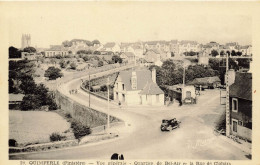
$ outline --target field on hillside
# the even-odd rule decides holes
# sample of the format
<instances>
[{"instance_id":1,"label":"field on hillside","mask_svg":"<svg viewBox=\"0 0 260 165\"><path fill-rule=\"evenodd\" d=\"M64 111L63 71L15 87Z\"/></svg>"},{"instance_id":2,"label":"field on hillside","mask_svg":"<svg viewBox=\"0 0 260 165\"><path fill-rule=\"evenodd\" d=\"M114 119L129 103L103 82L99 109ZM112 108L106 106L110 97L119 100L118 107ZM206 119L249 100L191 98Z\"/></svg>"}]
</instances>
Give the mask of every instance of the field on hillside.
<instances>
[{"instance_id":1,"label":"field on hillside","mask_svg":"<svg viewBox=\"0 0 260 165\"><path fill-rule=\"evenodd\" d=\"M29 144L41 143L50 142L49 137L51 133L57 132L66 136L67 136L67 139L74 139L73 133L69 132L65 134L63 133L70 129L70 123L69 123L55 112L35 111L26 111L10 110L9 113L9 139L15 139L20 147L24 145Z\"/></svg>"}]
</instances>

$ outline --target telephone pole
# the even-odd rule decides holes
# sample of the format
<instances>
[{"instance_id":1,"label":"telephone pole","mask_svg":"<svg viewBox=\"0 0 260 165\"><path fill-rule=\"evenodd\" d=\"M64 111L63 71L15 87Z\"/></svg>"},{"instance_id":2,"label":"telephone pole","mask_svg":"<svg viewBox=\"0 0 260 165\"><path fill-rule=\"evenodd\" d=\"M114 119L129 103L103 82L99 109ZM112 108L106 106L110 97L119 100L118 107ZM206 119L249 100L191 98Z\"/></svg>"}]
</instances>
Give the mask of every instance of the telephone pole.
<instances>
[{"instance_id":1,"label":"telephone pole","mask_svg":"<svg viewBox=\"0 0 260 165\"><path fill-rule=\"evenodd\" d=\"M229 78L228 74L229 68L229 55L227 52L226 57L226 136L230 136L230 110L229 95Z\"/></svg>"},{"instance_id":2,"label":"telephone pole","mask_svg":"<svg viewBox=\"0 0 260 165\"><path fill-rule=\"evenodd\" d=\"M107 89L108 93L107 100L107 130L110 126L110 116L109 111L110 107L109 102L109 85L110 87L109 82L109 76L107 79Z\"/></svg>"}]
</instances>

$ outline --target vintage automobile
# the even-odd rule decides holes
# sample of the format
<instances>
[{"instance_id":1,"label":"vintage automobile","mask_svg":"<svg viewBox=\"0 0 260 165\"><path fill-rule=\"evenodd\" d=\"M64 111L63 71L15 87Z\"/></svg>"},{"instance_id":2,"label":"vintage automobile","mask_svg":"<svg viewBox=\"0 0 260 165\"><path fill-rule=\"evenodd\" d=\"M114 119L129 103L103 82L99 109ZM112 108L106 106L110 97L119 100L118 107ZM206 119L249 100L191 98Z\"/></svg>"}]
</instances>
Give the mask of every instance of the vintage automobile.
<instances>
[{"instance_id":1,"label":"vintage automobile","mask_svg":"<svg viewBox=\"0 0 260 165\"><path fill-rule=\"evenodd\" d=\"M181 122L176 120L176 118L172 118L174 119L163 119L162 122L160 129L161 127L161 131L170 131L174 129L179 128L179 126Z\"/></svg>"}]
</instances>

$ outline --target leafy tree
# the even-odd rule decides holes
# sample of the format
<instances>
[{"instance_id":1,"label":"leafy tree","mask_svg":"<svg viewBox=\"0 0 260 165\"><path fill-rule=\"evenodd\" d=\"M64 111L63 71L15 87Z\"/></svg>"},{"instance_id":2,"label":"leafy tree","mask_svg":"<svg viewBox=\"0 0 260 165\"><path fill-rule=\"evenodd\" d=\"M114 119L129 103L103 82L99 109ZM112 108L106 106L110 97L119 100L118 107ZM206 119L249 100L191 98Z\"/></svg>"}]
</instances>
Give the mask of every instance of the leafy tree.
<instances>
[{"instance_id":1,"label":"leafy tree","mask_svg":"<svg viewBox=\"0 0 260 165\"><path fill-rule=\"evenodd\" d=\"M104 61L98 61L98 67L100 67L104 65L103 62Z\"/></svg>"},{"instance_id":2,"label":"leafy tree","mask_svg":"<svg viewBox=\"0 0 260 165\"><path fill-rule=\"evenodd\" d=\"M12 46L10 47L9 48L9 58L21 58L21 51L18 49Z\"/></svg>"},{"instance_id":3,"label":"leafy tree","mask_svg":"<svg viewBox=\"0 0 260 165\"><path fill-rule=\"evenodd\" d=\"M189 52L184 52L184 55L187 56L194 56L198 54L197 52L191 51Z\"/></svg>"},{"instance_id":4,"label":"leafy tree","mask_svg":"<svg viewBox=\"0 0 260 165\"><path fill-rule=\"evenodd\" d=\"M77 66L75 62L73 62L70 64L70 68L74 70L78 67Z\"/></svg>"},{"instance_id":5,"label":"leafy tree","mask_svg":"<svg viewBox=\"0 0 260 165\"><path fill-rule=\"evenodd\" d=\"M225 55L225 52L222 50L220 53L221 56Z\"/></svg>"},{"instance_id":6,"label":"leafy tree","mask_svg":"<svg viewBox=\"0 0 260 165\"><path fill-rule=\"evenodd\" d=\"M59 61L61 62L59 63L61 68L66 68L68 64L67 63L65 60L61 60L63 61Z\"/></svg>"},{"instance_id":7,"label":"leafy tree","mask_svg":"<svg viewBox=\"0 0 260 165\"><path fill-rule=\"evenodd\" d=\"M250 68L250 59L243 59L239 58L237 59L238 65L239 67L246 68Z\"/></svg>"},{"instance_id":8,"label":"leafy tree","mask_svg":"<svg viewBox=\"0 0 260 165\"><path fill-rule=\"evenodd\" d=\"M215 57L219 55L218 51L217 51L213 49L211 52L212 57Z\"/></svg>"},{"instance_id":9,"label":"leafy tree","mask_svg":"<svg viewBox=\"0 0 260 165\"><path fill-rule=\"evenodd\" d=\"M30 94L34 93L35 87L36 89L36 84L33 79L31 75L23 75L22 77L20 86L19 86L21 90L22 90L24 94Z\"/></svg>"},{"instance_id":10,"label":"leafy tree","mask_svg":"<svg viewBox=\"0 0 260 165\"><path fill-rule=\"evenodd\" d=\"M44 76L49 78L49 80L54 80L58 78L63 76L63 74L62 74L60 69L58 68L53 67L49 67L45 72Z\"/></svg>"},{"instance_id":11,"label":"leafy tree","mask_svg":"<svg viewBox=\"0 0 260 165\"><path fill-rule=\"evenodd\" d=\"M20 106L21 106L21 109L24 110L30 110L39 109L41 106L41 100L39 96L37 95L32 94L28 94L24 96Z\"/></svg>"},{"instance_id":12,"label":"leafy tree","mask_svg":"<svg viewBox=\"0 0 260 165\"><path fill-rule=\"evenodd\" d=\"M236 54L235 50L232 50L231 55L232 56L236 56Z\"/></svg>"},{"instance_id":13,"label":"leafy tree","mask_svg":"<svg viewBox=\"0 0 260 165\"><path fill-rule=\"evenodd\" d=\"M64 47L71 47L72 45L72 43L70 41L66 40L67 41L63 41L62 44Z\"/></svg>"},{"instance_id":14,"label":"leafy tree","mask_svg":"<svg viewBox=\"0 0 260 165\"><path fill-rule=\"evenodd\" d=\"M95 44L100 44L100 41L98 40L93 40L92 42L93 46Z\"/></svg>"},{"instance_id":15,"label":"leafy tree","mask_svg":"<svg viewBox=\"0 0 260 165\"><path fill-rule=\"evenodd\" d=\"M243 53L239 51L237 52L236 53L237 56L241 56L242 54Z\"/></svg>"},{"instance_id":16,"label":"leafy tree","mask_svg":"<svg viewBox=\"0 0 260 165\"><path fill-rule=\"evenodd\" d=\"M33 47L26 47L26 49L25 47L23 51L26 52L31 53L35 53L36 51L37 50Z\"/></svg>"},{"instance_id":17,"label":"leafy tree","mask_svg":"<svg viewBox=\"0 0 260 165\"><path fill-rule=\"evenodd\" d=\"M97 55L101 55L101 52L99 51L94 51L93 54Z\"/></svg>"},{"instance_id":18,"label":"leafy tree","mask_svg":"<svg viewBox=\"0 0 260 165\"><path fill-rule=\"evenodd\" d=\"M121 57L117 55L113 55L112 58L113 63L122 63L122 58Z\"/></svg>"}]
</instances>

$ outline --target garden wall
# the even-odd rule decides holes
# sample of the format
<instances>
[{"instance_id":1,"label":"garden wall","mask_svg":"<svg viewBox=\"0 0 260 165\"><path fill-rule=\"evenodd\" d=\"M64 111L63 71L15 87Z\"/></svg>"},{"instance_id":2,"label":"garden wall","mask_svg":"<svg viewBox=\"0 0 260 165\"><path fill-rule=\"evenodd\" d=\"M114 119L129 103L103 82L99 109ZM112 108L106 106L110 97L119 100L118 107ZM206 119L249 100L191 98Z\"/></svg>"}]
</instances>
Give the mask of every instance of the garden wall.
<instances>
[{"instance_id":1,"label":"garden wall","mask_svg":"<svg viewBox=\"0 0 260 165\"><path fill-rule=\"evenodd\" d=\"M97 111L93 109L80 104L80 103L77 102L64 95L58 91L57 90L55 96L56 102L60 107L63 110L71 114L72 117L77 120L81 122L83 125L88 126L91 128L98 126L105 125L107 122L107 114ZM116 118L111 116L110 118L110 122L116 122L120 121L120 120Z\"/></svg>"}]
</instances>

